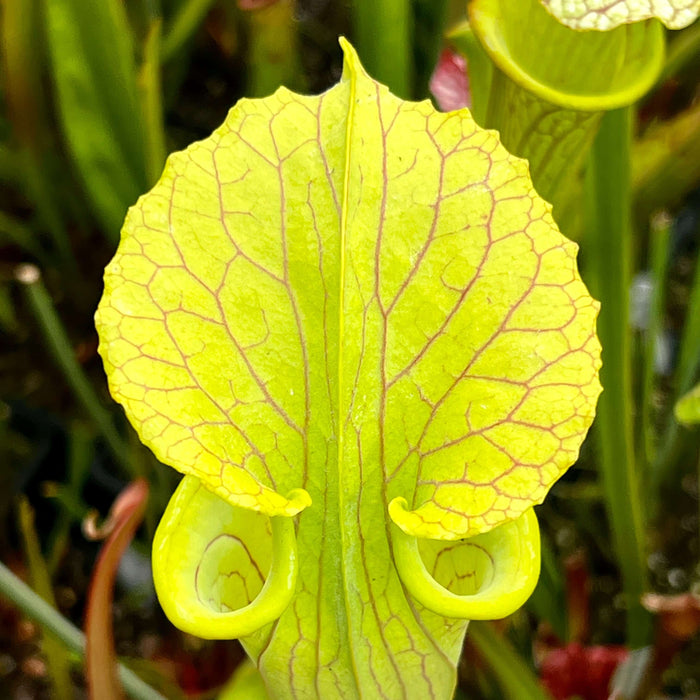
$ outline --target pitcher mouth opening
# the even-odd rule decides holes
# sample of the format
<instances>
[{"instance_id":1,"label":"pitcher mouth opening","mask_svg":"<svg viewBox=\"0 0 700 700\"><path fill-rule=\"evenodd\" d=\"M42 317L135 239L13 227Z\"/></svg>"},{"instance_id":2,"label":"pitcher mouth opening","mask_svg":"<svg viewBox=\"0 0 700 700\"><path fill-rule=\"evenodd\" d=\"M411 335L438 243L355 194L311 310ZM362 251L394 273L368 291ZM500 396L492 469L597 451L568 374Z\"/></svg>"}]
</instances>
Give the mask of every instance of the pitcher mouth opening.
<instances>
[{"instance_id":1,"label":"pitcher mouth opening","mask_svg":"<svg viewBox=\"0 0 700 700\"><path fill-rule=\"evenodd\" d=\"M284 516L268 516L262 513L233 506L205 488L195 476L185 476L171 499L155 535L153 547L153 568L155 587L162 607L174 626L199 637L213 639L233 639L247 636L279 618L292 600L295 591L298 565L294 519Z\"/></svg>"},{"instance_id":2,"label":"pitcher mouth opening","mask_svg":"<svg viewBox=\"0 0 700 700\"><path fill-rule=\"evenodd\" d=\"M518 0L514 3L506 0L476 0L469 4L468 13L471 26L487 54L498 68L513 81L539 98L560 107L582 111L606 111L632 104L649 90L656 81L663 65L665 50L663 25L657 20L622 25L605 32L592 30L578 31L565 26L552 16L538 0ZM617 58L608 73L590 72L588 80L595 78L599 82L588 85L580 79L581 70L568 71L564 68L569 61L599 64L601 53L608 51ZM533 50L537 45L567 47L567 55L561 54L562 61L552 61L552 56L538 62L541 51ZM532 13L518 22L503 22L503 15L519 11ZM530 36L535 28L540 29L536 37ZM576 76L576 83L568 81L569 76ZM521 33L524 26L528 27L528 34ZM590 36L595 36L598 41L590 42ZM552 67L559 72L550 73Z\"/></svg>"},{"instance_id":3,"label":"pitcher mouth opening","mask_svg":"<svg viewBox=\"0 0 700 700\"><path fill-rule=\"evenodd\" d=\"M540 573L540 543L538 522L533 509L529 509L515 520L504 523L490 531L467 539L452 541L425 540L406 533L394 524L392 528L393 552L399 576L409 593L426 608L445 617L468 619L500 619L513 613L528 599L535 587Z\"/></svg>"}]
</instances>

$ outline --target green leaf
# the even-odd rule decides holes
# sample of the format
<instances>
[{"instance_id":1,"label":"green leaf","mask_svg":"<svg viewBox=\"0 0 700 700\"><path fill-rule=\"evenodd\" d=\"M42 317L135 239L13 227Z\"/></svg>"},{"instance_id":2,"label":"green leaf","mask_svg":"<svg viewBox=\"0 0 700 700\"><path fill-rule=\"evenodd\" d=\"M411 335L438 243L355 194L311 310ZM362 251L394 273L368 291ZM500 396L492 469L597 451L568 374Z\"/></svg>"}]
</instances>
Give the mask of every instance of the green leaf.
<instances>
[{"instance_id":1,"label":"green leaf","mask_svg":"<svg viewBox=\"0 0 700 700\"><path fill-rule=\"evenodd\" d=\"M165 28L162 44L162 61L167 64L192 38L203 22L215 0L181 0L178 4L176 12Z\"/></svg>"},{"instance_id":2,"label":"green leaf","mask_svg":"<svg viewBox=\"0 0 700 700\"><path fill-rule=\"evenodd\" d=\"M656 18L660 20L670 29L680 29L689 25L700 15L700 0L612 0L550 0L540 0L545 7L562 23L576 30L591 30L606 31L621 25Z\"/></svg>"},{"instance_id":3,"label":"green leaf","mask_svg":"<svg viewBox=\"0 0 700 700\"><path fill-rule=\"evenodd\" d=\"M127 207L147 183L143 126L137 99L136 76L130 30L123 5L119 0L109 0L87 4L79 0L53 0L45 4L47 35L59 113L64 136L91 205L106 234L114 239Z\"/></svg>"},{"instance_id":4,"label":"green leaf","mask_svg":"<svg viewBox=\"0 0 700 700\"><path fill-rule=\"evenodd\" d=\"M143 439L162 461L187 474L155 535L154 568L158 593L171 620L200 636L240 636L260 670L270 696L368 694L450 697L467 617L509 614L533 589L539 568L539 539L531 508L573 461L593 417L598 392L599 345L594 330L597 307L577 275L574 245L559 234L546 203L533 191L525 162L508 155L493 132L478 129L467 111L440 114L428 103L403 102L369 77L346 42L344 79L323 95L305 98L282 88L265 100L241 100L213 136L171 156L159 184L130 210L117 254L108 267L97 320L110 388ZM444 617L449 596L458 598L450 617Z\"/></svg>"},{"instance_id":5,"label":"green leaf","mask_svg":"<svg viewBox=\"0 0 700 700\"><path fill-rule=\"evenodd\" d=\"M674 408L674 414L677 421L688 426L700 423L700 383L694 387L694 388L679 399Z\"/></svg>"},{"instance_id":6,"label":"green leaf","mask_svg":"<svg viewBox=\"0 0 700 700\"><path fill-rule=\"evenodd\" d=\"M72 264L70 245L66 231L61 202L63 193L59 192L56 180L61 176L56 157L57 145L53 137L45 87L42 81L45 59L42 8L43 3L38 0L27 0L21 3L7 3L3 6L0 32L2 49L3 101L14 136L22 148L18 152L3 144L0 150L0 173L2 178L20 187L36 207L40 225L51 233L56 251L64 263ZM28 238L15 228L11 227L10 238L21 238L17 242L40 261L45 255L34 234Z\"/></svg>"}]
</instances>

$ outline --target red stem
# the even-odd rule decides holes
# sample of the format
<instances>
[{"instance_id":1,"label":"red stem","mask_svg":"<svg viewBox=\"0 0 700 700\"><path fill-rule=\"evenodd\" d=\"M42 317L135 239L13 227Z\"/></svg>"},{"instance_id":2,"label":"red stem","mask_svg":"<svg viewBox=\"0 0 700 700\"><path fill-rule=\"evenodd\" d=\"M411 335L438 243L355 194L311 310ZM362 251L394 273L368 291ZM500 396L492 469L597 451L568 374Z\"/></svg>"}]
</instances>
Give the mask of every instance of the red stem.
<instances>
[{"instance_id":1,"label":"red stem","mask_svg":"<svg viewBox=\"0 0 700 700\"><path fill-rule=\"evenodd\" d=\"M113 637L112 607L114 582L121 557L131 541L144 515L149 489L145 480L139 478L123 490L114 503L108 520L114 524L111 531L99 554L90 585L85 625L86 639L86 672L89 696L93 700L123 700L124 694L117 673L117 661Z\"/></svg>"}]
</instances>

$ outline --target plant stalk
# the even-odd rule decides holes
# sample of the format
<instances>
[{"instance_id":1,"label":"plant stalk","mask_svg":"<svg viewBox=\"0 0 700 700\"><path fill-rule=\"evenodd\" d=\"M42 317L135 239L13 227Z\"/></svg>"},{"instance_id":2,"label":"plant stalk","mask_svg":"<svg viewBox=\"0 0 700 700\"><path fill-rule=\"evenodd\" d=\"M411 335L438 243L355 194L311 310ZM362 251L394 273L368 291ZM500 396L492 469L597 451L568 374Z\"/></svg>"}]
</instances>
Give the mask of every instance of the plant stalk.
<instances>
[{"instance_id":1,"label":"plant stalk","mask_svg":"<svg viewBox=\"0 0 700 700\"><path fill-rule=\"evenodd\" d=\"M600 378L604 389L598 404L596 426L599 454L599 466L615 548L620 564L627 609L627 642L633 649L649 643L652 630L650 614L641 606L640 598L647 588L645 549L645 525L643 516L638 466L634 450L633 403L629 317L629 292L631 280L631 258L632 240L629 154L631 138L631 109L627 107L606 113L592 148L586 180L587 198L586 206L587 228L586 272L591 291L601 302L598 331L603 349Z\"/></svg>"},{"instance_id":2,"label":"plant stalk","mask_svg":"<svg viewBox=\"0 0 700 700\"><path fill-rule=\"evenodd\" d=\"M253 97L264 97L271 94L281 85L293 90L304 88L303 84L297 32L298 24L294 17L295 7L293 0L281 0L267 7L245 13L249 34L250 45L248 59L248 93Z\"/></svg>"},{"instance_id":3,"label":"plant stalk","mask_svg":"<svg viewBox=\"0 0 700 700\"><path fill-rule=\"evenodd\" d=\"M361 59L368 72L378 81L388 86L394 94L406 100L412 96L413 67L412 58L412 32L411 9L409 0L357 0L353 4L355 34L357 38L357 48Z\"/></svg>"}]
</instances>

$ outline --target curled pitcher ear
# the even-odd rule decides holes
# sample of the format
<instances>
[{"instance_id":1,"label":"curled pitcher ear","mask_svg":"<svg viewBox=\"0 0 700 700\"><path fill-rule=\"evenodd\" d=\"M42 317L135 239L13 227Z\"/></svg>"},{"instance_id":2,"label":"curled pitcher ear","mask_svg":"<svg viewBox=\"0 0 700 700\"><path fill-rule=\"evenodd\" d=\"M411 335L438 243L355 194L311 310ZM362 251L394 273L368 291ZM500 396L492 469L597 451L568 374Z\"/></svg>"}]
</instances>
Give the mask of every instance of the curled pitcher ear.
<instances>
[{"instance_id":1,"label":"curled pitcher ear","mask_svg":"<svg viewBox=\"0 0 700 700\"><path fill-rule=\"evenodd\" d=\"M445 617L472 619L498 619L508 616L520 607L530 596L538 580L540 568L540 543L538 523L533 509L529 509L515 520L504 523L490 531L467 539L450 541L438 540L424 540L407 534L396 525L391 525L394 557L401 580L410 594L426 608ZM397 499L394 508L407 506Z\"/></svg>"},{"instance_id":2,"label":"curled pitcher ear","mask_svg":"<svg viewBox=\"0 0 700 700\"><path fill-rule=\"evenodd\" d=\"M196 477L185 476L171 499L157 530L153 545L153 574L157 595L167 616L178 628L202 638L225 639L244 637L274 621L284 612L294 594L298 565L295 530L292 518L284 516L269 517L262 513L233 506L206 489Z\"/></svg>"}]
</instances>

